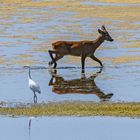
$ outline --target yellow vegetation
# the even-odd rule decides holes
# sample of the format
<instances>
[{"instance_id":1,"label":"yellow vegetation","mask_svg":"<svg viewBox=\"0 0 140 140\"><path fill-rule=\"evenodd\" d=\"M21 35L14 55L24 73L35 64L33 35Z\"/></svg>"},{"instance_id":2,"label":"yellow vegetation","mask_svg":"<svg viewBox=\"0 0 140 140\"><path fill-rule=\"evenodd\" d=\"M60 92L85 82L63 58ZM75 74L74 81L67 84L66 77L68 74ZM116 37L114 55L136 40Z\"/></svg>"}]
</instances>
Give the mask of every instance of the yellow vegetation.
<instances>
[{"instance_id":1,"label":"yellow vegetation","mask_svg":"<svg viewBox=\"0 0 140 140\"><path fill-rule=\"evenodd\" d=\"M6 61L2 58L0 58L0 64L4 64L5 62Z\"/></svg>"},{"instance_id":2,"label":"yellow vegetation","mask_svg":"<svg viewBox=\"0 0 140 140\"><path fill-rule=\"evenodd\" d=\"M32 0L0 0L0 3L23 3L24 2L25 3L30 1Z\"/></svg>"},{"instance_id":3,"label":"yellow vegetation","mask_svg":"<svg viewBox=\"0 0 140 140\"><path fill-rule=\"evenodd\" d=\"M95 0L93 1L102 2L106 2L119 3L140 3L140 1L138 0Z\"/></svg>"},{"instance_id":4,"label":"yellow vegetation","mask_svg":"<svg viewBox=\"0 0 140 140\"><path fill-rule=\"evenodd\" d=\"M131 43L127 44L129 45L124 46L124 48L140 48L140 42L136 42L138 41ZM136 51L138 51L137 49Z\"/></svg>"},{"instance_id":5,"label":"yellow vegetation","mask_svg":"<svg viewBox=\"0 0 140 140\"><path fill-rule=\"evenodd\" d=\"M0 114L3 115L12 115L17 116L21 115L28 116L57 116L73 116L71 115L78 116L121 116L136 117L140 117L140 103L104 103L86 102L64 102L60 103L55 103L41 104L33 105L29 107L23 107L7 108L0 108Z\"/></svg>"},{"instance_id":6,"label":"yellow vegetation","mask_svg":"<svg viewBox=\"0 0 140 140\"><path fill-rule=\"evenodd\" d=\"M37 62L33 60L29 60L25 59L23 60L19 59L21 60L18 59L17 60L13 60L13 63L19 65L23 66L28 65L32 65L36 63Z\"/></svg>"},{"instance_id":7,"label":"yellow vegetation","mask_svg":"<svg viewBox=\"0 0 140 140\"><path fill-rule=\"evenodd\" d=\"M123 56L121 57L114 58L113 57L112 62L117 63L129 63L133 62L140 61L140 56Z\"/></svg>"}]
</instances>

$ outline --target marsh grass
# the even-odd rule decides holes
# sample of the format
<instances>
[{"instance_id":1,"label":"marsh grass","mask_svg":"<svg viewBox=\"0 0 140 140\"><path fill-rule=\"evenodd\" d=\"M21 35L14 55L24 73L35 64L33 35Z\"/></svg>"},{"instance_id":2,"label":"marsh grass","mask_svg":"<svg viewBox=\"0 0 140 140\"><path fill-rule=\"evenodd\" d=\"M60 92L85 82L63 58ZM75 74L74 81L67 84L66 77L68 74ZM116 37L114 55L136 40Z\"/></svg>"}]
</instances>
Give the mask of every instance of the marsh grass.
<instances>
[{"instance_id":1,"label":"marsh grass","mask_svg":"<svg viewBox=\"0 0 140 140\"><path fill-rule=\"evenodd\" d=\"M22 116L112 116L131 117L140 117L140 103L110 103L102 102L104 103L86 102L82 102L78 101L76 102L58 102L45 104L41 104L31 105L30 107L22 106L18 106L14 108L10 108L8 107L4 108L0 108L0 114L3 115Z\"/></svg>"}]
</instances>

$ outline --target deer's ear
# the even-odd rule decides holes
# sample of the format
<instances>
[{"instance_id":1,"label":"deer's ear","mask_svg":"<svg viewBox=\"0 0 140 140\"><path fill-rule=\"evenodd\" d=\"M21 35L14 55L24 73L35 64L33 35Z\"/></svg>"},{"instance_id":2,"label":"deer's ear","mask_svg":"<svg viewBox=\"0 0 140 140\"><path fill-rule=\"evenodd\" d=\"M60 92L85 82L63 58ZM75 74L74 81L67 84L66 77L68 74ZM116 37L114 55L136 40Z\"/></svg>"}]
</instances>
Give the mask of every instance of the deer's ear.
<instances>
[{"instance_id":1,"label":"deer's ear","mask_svg":"<svg viewBox=\"0 0 140 140\"><path fill-rule=\"evenodd\" d=\"M105 31L106 31L106 29L104 25L102 25L101 29Z\"/></svg>"},{"instance_id":2,"label":"deer's ear","mask_svg":"<svg viewBox=\"0 0 140 140\"><path fill-rule=\"evenodd\" d=\"M99 29L98 28L98 32L101 34L103 34L103 31Z\"/></svg>"}]
</instances>

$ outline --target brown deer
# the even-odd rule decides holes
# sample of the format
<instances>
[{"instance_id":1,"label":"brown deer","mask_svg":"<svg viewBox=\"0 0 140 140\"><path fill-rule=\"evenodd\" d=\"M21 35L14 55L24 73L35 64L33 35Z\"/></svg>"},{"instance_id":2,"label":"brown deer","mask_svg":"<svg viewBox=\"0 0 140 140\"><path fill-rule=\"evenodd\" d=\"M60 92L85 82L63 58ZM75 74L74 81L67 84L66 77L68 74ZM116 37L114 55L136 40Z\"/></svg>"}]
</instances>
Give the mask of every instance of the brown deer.
<instances>
[{"instance_id":1,"label":"brown deer","mask_svg":"<svg viewBox=\"0 0 140 140\"><path fill-rule=\"evenodd\" d=\"M65 79L61 76L57 74L57 70L52 71L51 69L51 73L49 73L53 76L52 77L49 83L49 86L52 86L52 91L57 94L61 95L68 94L81 94L86 95L91 94L95 95L102 101L106 101L110 99L111 97L112 99L113 93L109 93L105 94L96 84L95 80L96 78L99 74L99 72L98 72L87 78L84 73L81 77L82 78L79 78L68 80Z\"/></svg>"},{"instance_id":2,"label":"brown deer","mask_svg":"<svg viewBox=\"0 0 140 140\"><path fill-rule=\"evenodd\" d=\"M54 64L54 68L56 68L57 64L56 61L57 61L62 58L66 55L79 56L81 57L82 69L84 72L85 62L86 57L89 57L97 62L103 67L103 65L101 61L93 55L98 47L106 40L112 42L113 40L112 38L107 31L104 25L103 27L102 25L101 29L98 29L99 34L98 36L95 40L91 41L59 41L52 43L53 49L48 51L52 60L49 64L50 65ZM55 57L52 55L55 54Z\"/></svg>"}]
</instances>

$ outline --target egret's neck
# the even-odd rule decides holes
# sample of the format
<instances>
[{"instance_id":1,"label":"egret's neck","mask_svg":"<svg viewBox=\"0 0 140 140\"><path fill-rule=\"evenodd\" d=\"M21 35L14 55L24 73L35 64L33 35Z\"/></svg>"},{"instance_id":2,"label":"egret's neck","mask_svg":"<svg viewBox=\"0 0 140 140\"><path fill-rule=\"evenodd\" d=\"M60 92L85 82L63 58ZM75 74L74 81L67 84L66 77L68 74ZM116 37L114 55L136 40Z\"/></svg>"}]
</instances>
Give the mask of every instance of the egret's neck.
<instances>
[{"instance_id":1,"label":"egret's neck","mask_svg":"<svg viewBox=\"0 0 140 140\"><path fill-rule=\"evenodd\" d=\"M29 79L33 79L31 77L30 70L30 66L29 68Z\"/></svg>"}]
</instances>

